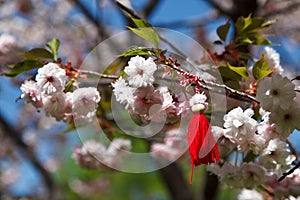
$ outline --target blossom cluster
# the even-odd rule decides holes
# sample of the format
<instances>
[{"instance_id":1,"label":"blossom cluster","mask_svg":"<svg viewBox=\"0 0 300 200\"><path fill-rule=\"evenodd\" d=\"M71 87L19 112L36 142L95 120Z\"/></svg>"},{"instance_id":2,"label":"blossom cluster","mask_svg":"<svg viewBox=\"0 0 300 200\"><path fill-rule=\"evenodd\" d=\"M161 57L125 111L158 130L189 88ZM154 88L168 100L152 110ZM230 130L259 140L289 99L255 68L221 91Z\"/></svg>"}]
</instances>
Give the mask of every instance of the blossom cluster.
<instances>
[{"instance_id":1,"label":"blossom cluster","mask_svg":"<svg viewBox=\"0 0 300 200\"><path fill-rule=\"evenodd\" d=\"M163 117L167 116L167 122L175 122L190 109L188 101L183 93L177 94L171 94L167 87L159 87L156 89L153 84L155 80L154 75L157 69L157 66L153 59L150 57L146 59L140 56L136 56L131 58L124 70L127 76L126 81L122 76L116 81L112 84L113 88L113 92L117 101L125 106L125 107L132 115L137 116L143 121L147 121L151 120L159 122L163 120Z\"/></svg>"},{"instance_id":2,"label":"blossom cluster","mask_svg":"<svg viewBox=\"0 0 300 200\"><path fill-rule=\"evenodd\" d=\"M91 169L95 169L104 168L104 169L111 168L118 168L122 164L122 160L127 156L124 152L131 150L131 141L126 139L118 138L111 141L110 145L106 148L103 144L94 140L89 140L84 142L82 146L75 147L72 154L73 159L81 166L87 168Z\"/></svg>"},{"instance_id":3,"label":"blossom cluster","mask_svg":"<svg viewBox=\"0 0 300 200\"><path fill-rule=\"evenodd\" d=\"M21 85L21 89L22 93L21 98L26 100L29 104L30 103L38 109L43 109L48 115L53 117L57 120L63 120L70 123L73 119L83 124L91 121L96 114L97 106L101 98L99 93L96 88L92 87L77 88L72 92L65 92L66 84L68 80L68 76L66 74L66 70L62 68L56 63L49 63L38 69L38 73L35 77L35 80L27 80Z\"/></svg>"},{"instance_id":4,"label":"blossom cluster","mask_svg":"<svg viewBox=\"0 0 300 200\"><path fill-rule=\"evenodd\" d=\"M291 165L295 159L287 145L286 140L291 133L296 129L300 130L299 96L297 96L295 85L291 80L283 76L283 71L279 61L279 54L271 48L267 47L261 54L267 61L270 68L273 68L273 73L258 82L256 97L260 104L259 113L255 113L254 109L259 108L258 105L253 105L245 109L238 107L231 109L223 118L224 122L223 127L213 126L212 130L217 141L222 157L235 156L235 163L230 159L224 160L220 163L209 166L208 170L217 175L221 181L231 187L243 189L239 196L239 199L244 199L249 195L257 196L257 200L264 198L255 190L262 186L267 188L279 198L283 196L288 197L289 195L300 196L299 191L294 188L299 187L299 171L295 172L294 175L289 175L284 181L279 183L278 179L281 173ZM231 153L235 151L235 154Z\"/></svg>"}]
</instances>

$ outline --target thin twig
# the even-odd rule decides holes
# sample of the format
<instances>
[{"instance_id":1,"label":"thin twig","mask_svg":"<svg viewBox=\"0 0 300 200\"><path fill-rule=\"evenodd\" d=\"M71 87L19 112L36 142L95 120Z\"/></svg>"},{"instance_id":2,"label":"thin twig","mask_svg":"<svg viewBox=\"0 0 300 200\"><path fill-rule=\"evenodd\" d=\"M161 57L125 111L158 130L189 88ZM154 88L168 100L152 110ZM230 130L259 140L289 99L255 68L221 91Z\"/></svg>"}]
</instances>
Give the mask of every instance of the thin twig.
<instances>
[{"instance_id":1,"label":"thin twig","mask_svg":"<svg viewBox=\"0 0 300 200\"><path fill-rule=\"evenodd\" d=\"M198 80L203 84L199 84L205 89L207 89L218 88L226 90L230 95L238 98L241 100L247 101L250 102L260 103L256 98L252 96L242 92L238 91L227 86L223 84L214 83L212 82L206 81L203 79L199 77ZM183 74L187 73L189 73L184 70L170 63L169 63L166 65L177 71Z\"/></svg>"},{"instance_id":2,"label":"thin twig","mask_svg":"<svg viewBox=\"0 0 300 200\"><path fill-rule=\"evenodd\" d=\"M288 175L292 174L296 169L300 167L300 162L298 162L295 166L288 171L283 173L283 174L278 180L278 182L280 182L285 179Z\"/></svg>"},{"instance_id":3,"label":"thin twig","mask_svg":"<svg viewBox=\"0 0 300 200\"><path fill-rule=\"evenodd\" d=\"M83 74L84 74L96 76L100 78L114 79L118 79L119 77L115 75L110 75L99 73L94 71L82 70L78 70Z\"/></svg>"},{"instance_id":4,"label":"thin twig","mask_svg":"<svg viewBox=\"0 0 300 200\"><path fill-rule=\"evenodd\" d=\"M259 188L260 188L264 191L269 195L273 197L274 195L274 193L270 191L266 188L264 186L260 185Z\"/></svg>"},{"instance_id":5,"label":"thin twig","mask_svg":"<svg viewBox=\"0 0 300 200\"><path fill-rule=\"evenodd\" d=\"M147 18L150 16L157 7L158 5L161 1L162 0L150 0L146 6L144 7L143 12L144 17Z\"/></svg>"},{"instance_id":6,"label":"thin twig","mask_svg":"<svg viewBox=\"0 0 300 200\"><path fill-rule=\"evenodd\" d=\"M102 41L103 39L109 37L108 33L107 33L105 28L101 22L97 19L93 17L93 16L83 3L79 0L71 0L74 4L78 6L86 17L95 25L98 31L99 35L103 36L104 38L101 38Z\"/></svg>"}]
</instances>

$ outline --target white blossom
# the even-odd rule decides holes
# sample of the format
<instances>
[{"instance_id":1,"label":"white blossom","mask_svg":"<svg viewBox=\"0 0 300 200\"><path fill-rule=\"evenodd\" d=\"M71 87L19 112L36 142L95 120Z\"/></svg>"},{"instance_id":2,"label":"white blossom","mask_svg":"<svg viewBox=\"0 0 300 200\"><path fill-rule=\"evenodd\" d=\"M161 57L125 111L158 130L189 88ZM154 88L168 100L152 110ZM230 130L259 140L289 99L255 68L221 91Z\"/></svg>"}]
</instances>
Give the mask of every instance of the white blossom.
<instances>
[{"instance_id":1,"label":"white blossom","mask_svg":"<svg viewBox=\"0 0 300 200\"><path fill-rule=\"evenodd\" d=\"M156 158L161 158L170 161L174 161L180 157L185 151L187 146L187 144L182 133L179 129L175 129L167 132L164 141L164 143L153 143L151 146L151 155Z\"/></svg>"},{"instance_id":2,"label":"white blossom","mask_svg":"<svg viewBox=\"0 0 300 200\"><path fill-rule=\"evenodd\" d=\"M224 135L225 131L226 130L218 126L212 126L211 129L212 132L216 141L217 141L218 145L219 152L221 157L224 157L231 153L232 151L237 145L234 143Z\"/></svg>"},{"instance_id":3,"label":"white blossom","mask_svg":"<svg viewBox=\"0 0 300 200\"><path fill-rule=\"evenodd\" d=\"M48 64L43 66L43 67L38 70L38 74L36 75L36 79L38 87L40 87L43 93L48 94L52 94L56 92L60 92L64 89L67 78L65 70L59 67L57 64L53 63L48 63Z\"/></svg>"},{"instance_id":4,"label":"white blossom","mask_svg":"<svg viewBox=\"0 0 300 200\"><path fill-rule=\"evenodd\" d=\"M113 140L112 140L110 144L107 149L102 143L101 143L94 140L89 140L84 142L84 144L80 147L76 147L73 151L72 158L81 166L93 169L110 167L111 168L116 168L120 166L121 163L122 165L122 160L126 155L121 151L122 149L127 151L131 150L131 141L126 139L118 138Z\"/></svg>"},{"instance_id":5,"label":"white blossom","mask_svg":"<svg viewBox=\"0 0 300 200\"><path fill-rule=\"evenodd\" d=\"M37 85L36 82L29 80L31 81L27 81L27 79L21 86L20 88L22 92L21 98L25 99L28 103L33 103L31 104L38 108L43 106L43 97L40 89Z\"/></svg>"},{"instance_id":6,"label":"white blossom","mask_svg":"<svg viewBox=\"0 0 300 200\"><path fill-rule=\"evenodd\" d=\"M240 167L239 172L242 181L245 188L250 189L255 188L255 187L260 185L260 184L264 183L265 176L266 174L266 170L260 165L252 162L248 163L245 163L244 161Z\"/></svg>"},{"instance_id":7,"label":"white blossom","mask_svg":"<svg viewBox=\"0 0 300 200\"><path fill-rule=\"evenodd\" d=\"M274 69L274 72L280 74L282 74L283 70L282 66L280 64L280 55L277 51L270 47L265 47L263 51L260 52L260 55L264 57L267 62L269 67Z\"/></svg>"},{"instance_id":8,"label":"white blossom","mask_svg":"<svg viewBox=\"0 0 300 200\"><path fill-rule=\"evenodd\" d=\"M14 46L15 44L15 38L12 36L8 34L2 34L0 37L0 54L6 54L10 52Z\"/></svg>"},{"instance_id":9,"label":"white blossom","mask_svg":"<svg viewBox=\"0 0 300 200\"><path fill-rule=\"evenodd\" d=\"M131 150L132 146L131 145L131 141L127 139L117 138L112 140L104 155L103 160L102 159L103 164L111 168L116 168L120 167L121 164L128 154L126 152Z\"/></svg>"},{"instance_id":10,"label":"white blossom","mask_svg":"<svg viewBox=\"0 0 300 200\"><path fill-rule=\"evenodd\" d=\"M228 114L227 113L224 117L224 121L225 121L224 125L225 131L224 136L233 142L233 143L238 144L238 149L242 151L247 151L245 144L250 140L252 140L255 134L256 129L257 125L257 121L252 118L251 118L254 114L253 110L252 109L248 109L244 111L239 107L232 109Z\"/></svg>"},{"instance_id":11,"label":"white blossom","mask_svg":"<svg viewBox=\"0 0 300 200\"><path fill-rule=\"evenodd\" d=\"M238 188L242 188L243 187L243 183L241 180L240 176L239 169L237 166L233 166L233 165L227 162L225 162L223 166L218 170L216 171L220 172L216 175L220 176L220 181L221 181L228 185L232 187Z\"/></svg>"},{"instance_id":12,"label":"white blossom","mask_svg":"<svg viewBox=\"0 0 300 200\"><path fill-rule=\"evenodd\" d=\"M287 110L291 104L296 94L294 90L295 86L288 78L284 77L281 76L277 74L278 75L274 75L271 77L266 77L262 80L259 82L259 86L258 86L256 98L259 100L261 105L264 110L268 111L272 111L277 109L280 108L283 110Z\"/></svg>"},{"instance_id":13,"label":"white blossom","mask_svg":"<svg viewBox=\"0 0 300 200\"><path fill-rule=\"evenodd\" d=\"M130 151L131 147L131 141L126 139L118 138L115 139L111 142L109 147L108 148L106 153L111 155L114 156L116 155L123 150L126 151Z\"/></svg>"},{"instance_id":14,"label":"white blossom","mask_svg":"<svg viewBox=\"0 0 300 200\"><path fill-rule=\"evenodd\" d=\"M154 87L153 86L150 86L146 87L141 87L136 89L134 93L134 98L133 111L141 115L148 115L149 113L150 108L155 104L161 105L162 104L161 95L159 91L154 89Z\"/></svg>"},{"instance_id":15,"label":"white blossom","mask_svg":"<svg viewBox=\"0 0 300 200\"><path fill-rule=\"evenodd\" d=\"M278 109L270 114L270 123L274 123L276 126L276 130L280 135L284 137L288 137L295 129L300 130L300 107L297 102L293 102L291 106L287 109L286 110Z\"/></svg>"},{"instance_id":16,"label":"white blossom","mask_svg":"<svg viewBox=\"0 0 300 200\"><path fill-rule=\"evenodd\" d=\"M263 196L258 192L256 190L252 190L244 189L239 193L238 198L238 200L263 200Z\"/></svg>"},{"instance_id":17,"label":"white blossom","mask_svg":"<svg viewBox=\"0 0 300 200\"><path fill-rule=\"evenodd\" d=\"M84 120L86 122L90 122L93 117L95 116L98 105L97 105L100 101L101 98L99 93L96 88L92 87L88 87L84 88L80 88L76 89L73 93L72 106L72 111L74 118L78 122L80 122L80 120Z\"/></svg>"},{"instance_id":18,"label":"white blossom","mask_svg":"<svg viewBox=\"0 0 300 200\"><path fill-rule=\"evenodd\" d=\"M153 83L155 79L153 75L157 68L156 64L155 63L151 57L149 57L146 61L144 57L136 56L131 58L124 70L125 72L128 76L128 81L130 86L139 87L145 87L152 84Z\"/></svg>"},{"instance_id":19,"label":"white blossom","mask_svg":"<svg viewBox=\"0 0 300 200\"><path fill-rule=\"evenodd\" d=\"M124 104L126 109L127 109L132 106L134 101L134 97L133 93L134 93L136 89L128 86L128 85L125 80L121 77L118 80L113 83L112 84L113 90L114 96L115 94L116 99L119 103Z\"/></svg>"},{"instance_id":20,"label":"white blossom","mask_svg":"<svg viewBox=\"0 0 300 200\"><path fill-rule=\"evenodd\" d=\"M58 120L60 120L64 118L65 104L65 93L61 92L57 92L50 95L48 96L43 99L44 109L45 110L47 114L49 114Z\"/></svg>"},{"instance_id":21,"label":"white blossom","mask_svg":"<svg viewBox=\"0 0 300 200\"><path fill-rule=\"evenodd\" d=\"M259 158L259 163L265 167L269 169L275 169L277 164L281 165L285 165L286 164L286 160L289 154L289 152L287 149L286 143L277 138L275 139L270 140L268 145L262 152Z\"/></svg>"},{"instance_id":22,"label":"white blossom","mask_svg":"<svg viewBox=\"0 0 300 200\"><path fill-rule=\"evenodd\" d=\"M72 158L81 166L92 169L96 169L102 166L102 164L100 160L103 159L103 156L106 150L105 146L102 144L93 140L87 140L89 141L85 141L83 145L80 147L75 147L72 154Z\"/></svg>"}]
</instances>

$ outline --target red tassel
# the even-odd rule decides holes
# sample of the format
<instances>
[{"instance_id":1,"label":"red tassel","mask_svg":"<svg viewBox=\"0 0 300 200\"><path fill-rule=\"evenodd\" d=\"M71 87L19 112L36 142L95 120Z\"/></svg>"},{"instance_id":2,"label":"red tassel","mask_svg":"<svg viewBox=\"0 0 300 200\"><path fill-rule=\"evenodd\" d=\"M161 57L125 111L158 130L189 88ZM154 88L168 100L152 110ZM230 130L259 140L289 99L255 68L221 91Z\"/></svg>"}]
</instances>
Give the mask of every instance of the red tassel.
<instances>
[{"instance_id":1,"label":"red tassel","mask_svg":"<svg viewBox=\"0 0 300 200\"><path fill-rule=\"evenodd\" d=\"M194 166L197 166L201 164L208 164L220 161L220 157L217 144L212 133L210 129L210 124L209 122L204 115L199 112L200 113L194 113L193 117L189 123L187 138L189 146L190 157L191 161L192 169L190 180L190 183L192 183L192 179L194 171Z\"/></svg>"}]
</instances>

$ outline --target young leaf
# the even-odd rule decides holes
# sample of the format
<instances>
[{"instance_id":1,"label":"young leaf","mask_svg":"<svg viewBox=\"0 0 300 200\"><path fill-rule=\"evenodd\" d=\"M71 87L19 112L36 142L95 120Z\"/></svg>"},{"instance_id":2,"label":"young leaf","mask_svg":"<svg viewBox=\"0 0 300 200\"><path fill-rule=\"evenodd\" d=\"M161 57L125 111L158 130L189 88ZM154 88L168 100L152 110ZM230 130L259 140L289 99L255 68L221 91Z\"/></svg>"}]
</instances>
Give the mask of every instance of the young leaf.
<instances>
[{"instance_id":1,"label":"young leaf","mask_svg":"<svg viewBox=\"0 0 300 200\"><path fill-rule=\"evenodd\" d=\"M131 17L131 18L136 26L139 28L141 28L152 27L152 26L148 21L140 19L136 19Z\"/></svg>"},{"instance_id":2,"label":"young leaf","mask_svg":"<svg viewBox=\"0 0 300 200\"><path fill-rule=\"evenodd\" d=\"M250 77L248 73L247 67L246 66L240 67L235 67L233 66L228 63L227 62L227 66L230 67L228 68L240 75L244 78L248 80L250 79Z\"/></svg>"},{"instance_id":3,"label":"young leaf","mask_svg":"<svg viewBox=\"0 0 300 200\"><path fill-rule=\"evenodd\" d=\"M228 20L227 23L223 25L221 25L221 26L217 28L217 33L219 37L222 41L225 41L229 30L230 28L230 23Z\"/></svg>"},{"instance_id":4,"label":"young leaf","mask_svg":"<svg viewBox=\"0 0 300 200\"><path fill-rule=\"evenodd\" d=\"M273 67L271 70L270 68L269 70L268 63L262 55L261 59L256 62L253 67L252 71L254 78L258 81L272 73L274 71Z\"/></svg>"},{"instance_id":5,"label":"young leaf","mask_svg":"<svg viewBox=\"0 0 300 200\"><path fill-rule=\"evenodd\" d=\"M239 81L243 78L240 75L235 72L231 70L227 67L219 67L218 69L223 79L223 81L231 80L235 80Z\"/></svg>"},{"instance_id":6,"label":"young leaf","mask_svg":"<svg viewBox=\"0 0 300 200\"><path fill-rule=\"evenodd\" d=\"M32 69L40 67L44 64L43 63L39 61L33 60L27 60L20 62L14 65L11 70L10 72L2 74L3 75L11 77L17 76L19 74Z\"/></svg>"},{"instance_id":7,"label":"young leaf","mask_svg":"<svg viewBox=\"0 0 300 200\"><path fill-rule=\"evenodd\" d=\"M157 47L160 39L158 35L154 29L152 28L147 27L147 28L136 29L134 28L128 27L128 29L129 29L137 35L141 37L147 41L151 43Z\"/></svg>"},{"instance_id":8,"label":"young leaf","mask_svg":"<svg viewBox=\"0 0 300 200\"><path fill-rule=\"evenodd\" d=\"M140 56L145 55L151 55L152 53L150 49L146 47L144 47L132 46L128 48L125 52L120 55L121 56L126 57L131 56L142 55Z\"/></svg>"},{"instance_id":9,"label":"young leaf","mask_svg":"<svg viewBox=\"0 0 300 200\"><path fill-rule=\"evenodd\" d=\"M238 19L235 25L237 33L239 34L243 33L246 29L252 22L251 14L246 18L242 17L244 16L238 18Z\"/></svg>"},{"instance_id":10,"label":"young leaf","mask_svg":"<svg viewBox=\"0 0 300 200\"><path fill-rule=\"evenodd\" d=\"M53 38L52 40L47 43L47 46L51 51L54 57L54 60L58 59L57 58L57 53L60 45L60 41L56 38Z\"/></svg>"},{"instance_id":11,"label":"young leaf","mask_svg":"<svg viewBox=\"0 0 300 200\"><path fill-rule=\"evenodd\" d=\"M32 49L21 54L23 56L27 58L27 59L38 60L45 60L43 59L49 60L53 59L53 54L47 50L42 48L34 48L36 49Z\"/></svg>"}]
</instances>

